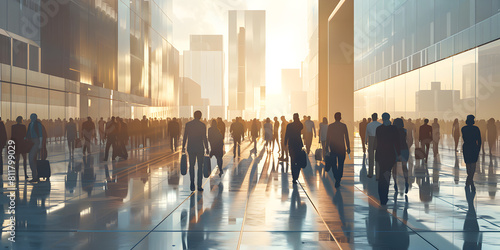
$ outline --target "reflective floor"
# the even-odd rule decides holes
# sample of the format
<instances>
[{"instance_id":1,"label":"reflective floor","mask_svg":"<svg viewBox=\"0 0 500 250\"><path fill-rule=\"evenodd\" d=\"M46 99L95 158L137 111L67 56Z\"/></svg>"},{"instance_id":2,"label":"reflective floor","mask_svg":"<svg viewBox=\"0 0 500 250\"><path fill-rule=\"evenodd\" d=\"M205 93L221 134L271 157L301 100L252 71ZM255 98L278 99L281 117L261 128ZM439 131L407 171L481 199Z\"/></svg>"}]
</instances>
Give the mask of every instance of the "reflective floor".
<instances>
[{"instance_id":1,"label":"reflective floor","mask_svg":"<svg viewBox=\"0 0 500 250\"><path fill-rule=\"evenodd\" d=\"M5 170L1 200L3 212L2 248L25 249L339 249L500 249L500 201L496 198L498 160L487 156L481 157L475 178L476 191L464 189L466 173L461 154L455 155L444 139L439 156L424 164L411 160L409 166L411 188L407 196L402 193L395 193L391 182L389 203L383 207L379 205L376 180L366 177L367 171L359 138L354 147L354 165L346 165L341 187L335 190L332 172L325 173L323 164L315 161L313 154L309 156L310 164L303 171L296 186L291 184L291 171L286 164L278 163L278 149L267 151L259 143L257 154L251 153L253 146L247 141L243 141L241 157L233 159L231 143L226 144L227 153L224 158L224 173L221 178L214 167L210 179L204 179L204 192L190 192L189 187L189 175L180 175L179 155L162 146L130 151L130 160L104 163L99 161L103 156L99 146L94 146L94 155L84 158L78 153L74 160L68 160L64 153L64 145L50 145L52 174L50 181L30 184L21 179L17 186L11 187ZM9 241L10 234L9 193L14 188L16 217L15 244ZM404 192L404 179L398 175L399 191Z\"/></svg>"}]
</instances>

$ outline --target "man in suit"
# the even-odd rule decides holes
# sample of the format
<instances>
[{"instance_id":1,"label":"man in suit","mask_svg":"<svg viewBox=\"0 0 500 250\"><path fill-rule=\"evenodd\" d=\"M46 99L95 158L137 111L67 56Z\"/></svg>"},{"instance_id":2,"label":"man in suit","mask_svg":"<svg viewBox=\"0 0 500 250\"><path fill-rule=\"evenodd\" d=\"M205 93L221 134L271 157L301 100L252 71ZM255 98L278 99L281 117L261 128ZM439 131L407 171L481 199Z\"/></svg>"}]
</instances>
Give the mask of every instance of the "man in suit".
<instances>
[{"instance_id":1,"label":"man in suit","mask_svg":"<svg viewBox=\"0 0 500 250\"><path fill-rule=\"evenodd\" d=\"M174 152L177 148L178 144L178 140L180 135L179 123L178 123L176 118L174 117L168 124L168 134L170 138L170 144L172 152Z\"/></svg>"},{"instance_id":2,"label":"man in suit","mask_svg":"<svg viewBox=\"0 0 500 250\"><path fill-rule=\"evenodd\" d=\"M281 129L281 155L279 159L281 161L288 161L288 148L286 144L284 144L284 140L288 123L284 116L281 116L281 122L282 120Z\"/></svg>"},{"instance_id":3,"label":"man in suit","mask_svg":"<svg viewBox=\"0 0 500 250\"><path fill-rule=\"evenodd\" d=\"M103 161L107 161L109 153L110 147L113 146L113 151L116 151L116 144L115 146L117 132L118 130L117 125L115 121L115 117L113 116L109 122L107 122L105 132L106 139L105 154Z\"/></svg>"},{"instance_id":4,"label":"man in suit","mask_svg":"<svg viewBox=\"0 0 500 250\"><path fill-rule=\"evenodd\" d=\"M341 179L343 175L343 171L346 151L350 155L350 145L348 132L347 127L344 123L340 122L342 113L338 112L334 114L335 122L328 126L326 143L327 149L330 153L330 159L332 166L332 171L336 180L335 186L336 188L340 187Z\"/></svg>"},{"instance_id":5,"label":"man in suit","mask_svg":"<svg viewBox=\"0 0 500 250\"><path fill-rule=\"evenodd\" d=\"M200 110L194 112L194 120L193 120L185 124L185 130L183 138L183 142L182 151L184 154L186 147L186 142L188 143L187 148L188 153L189 157L189 171L191 184L190 187L191 191L195 191L194 178L194 166L197 160L198 164L198 173L197 171L198 179L197 183L198 187L198 191L203 191L202 184L203 170L203 166L204 148L207 155L209 154L209 150L207 138L206 134L207 132L206 125L200 121L202 114Z\"/></svg>"},{"instance_id":6,"label":"man in suit","mask_svg":"<svg viewBox=\"0 0 500 250\"><path fill-rule=\"evenodd\" d=\"M298 113L295 113L293 116L294 121L287 125L283 145L288 145L289 153L291 158L292 180L294 185L296 184L299 176L301 167L297 164L298 162L298 158L303 146L303 142L301 136L301 132L303 128L303 125L300 120Z\"/></svg>"},{"instance_id":7,"label":"man in suit","mask_svg":"<svg viewBox=\"0 0 500 250\"><path fill-rule=\"evenodd\" d=\"M367 176L370 179L373 175L374 168L375 162L376 139L376 129L382 124L376 120L378 119L378 113L373 113L372 116L372 122L368 123L366 130L366 133L365 138L367 139L366 142L368 145L368 156L369 168ZM379 177L379 169L378 164L375 166L376 168L375 172L377 180Z\"/></svg>"},{"instance_id":8,"label":"man in suit","mask_svg":"<svg viewBox=\"0 0 500 250\"><path fill-rule=\"evenodd\" d=\"M39 180L37 168L37 157L38 153L42 147L43 139L43 131L41 122L39 122L36 114L32 113L30 116L31 121L28 126L26 137L27 140L30 140L33 145L29 152L29 158L30 166L32 173L32 179L28 182L38 182Z\"/></svg>"},{"instance_id":9,"label":"man in suit","mask_svg":"<svg viewBox=\"0 0 500 250\"><path fill-rule=\"evenodd\" d=\"M244 137L245 129L242 123L241 122L241 118L237 117L235 122L231 124L230 129L230 133L232 134L233 138L234 145L233 149L234 159L236 156L236 151L238 152L238 156L240 156L240 146L241 142Z\"/></svg>"},{"instance_id":10,"label":"man in suit","mask_svg":"<svg viewBox=\"0 0 500 250\"><path fill-rule=\"evenodd\" d=\"M424 123L419 129L419 140L425 152L425 163L427 163L430 145L430 142L431 144L433 138L432 127L429 125L428 124L429 120L428 119L424 119Z\"/></svg>"},{"instance_id":11,"label":"man in suit","mask_svg":"<svg viewBox=\"0 0 500 250\"><path fill-rule=\"evenodd\" d=\"M69 154L70 158L74 158L75 141L77 137L77 131L76 124L73 120L73 118L70 118L68 123L66 124L65 128L66 132L66 136L68 143Z\"/></svg>"},{"instance_id":12,"label":"man in suit","mask_svg":"<svg viewBox=\"0 0 500 250\"><path fill-rule=\"evenodd\" d=\"M23 158L23 163L25 176L25 180L29 179L28 178L27 171L27 156L26 154L29 149L27 149L28 145L26 143L24 139L26 135L26 125L22 124L23 120L22 116L18 116L16 119L17 124L11 125L11 138L15 143L16 147L15 154L15 167L16 181L20 180L19 179L19 168L20 156L24 157ZM75 132L76 134L76 127Z\"/></svg>"},{"instance_id":13,"label":"man in suit","mask_svg":"<svg viewBox=\"0 0 500 250\"><path fill-rule=\"evenodd\" d=\"M380 171L379 169L380 175L378 179L378 189L380 201L382 205L386 205L388 200L388 193L391 175L391 171L396 162L397 157L401 154L401 149L399 137L399 133L396 127L391 124L390 119L390 115L387 113L382 114L383 125L379 126L376 130L376 138L377 148L376 152L375 159L379 165Z\"/></svg>"}]
</instances>

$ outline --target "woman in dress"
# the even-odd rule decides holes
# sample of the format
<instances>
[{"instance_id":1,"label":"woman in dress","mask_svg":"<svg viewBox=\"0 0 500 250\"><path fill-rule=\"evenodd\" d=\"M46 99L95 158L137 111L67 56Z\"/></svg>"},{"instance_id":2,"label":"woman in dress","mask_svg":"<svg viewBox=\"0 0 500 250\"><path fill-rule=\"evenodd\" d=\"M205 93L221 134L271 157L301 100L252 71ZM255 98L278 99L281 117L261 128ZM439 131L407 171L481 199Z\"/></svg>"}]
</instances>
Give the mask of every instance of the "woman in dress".
<instances>
[{"instance_id":1,"label":"woman in dress","mask_svg":"<svg viewBox=\"0 0 500 250\"><path fill-rule=\"evenodd\" d=\"M211 123L211 127L208 130L208 140L210 144L211 151L209 157L215 156L216 157L217 163L219 170L219 177L222 176L223 172L223 159L222 161L223 153L223 147L224 145L223 140L223 136L217 126L217 122L214 118Z\"/></svg>"},{"instance_id":2,"label":"woman in dress","mask_svg":"<svg viewBox=\"0 0 500 250\"><path fill-rule=\"evenodd\" d=\"M463 140L463 152L464 160L466 164L467 174L466 187L470 186L474 187L473 179L476 168L476 165L481 147L482 143L481 138L481 133L478 127L474 126L475 120L474 122L475 117L472 115L467 115L466 126L462 127L461 131Z\"/></svg>"}]
</instances>

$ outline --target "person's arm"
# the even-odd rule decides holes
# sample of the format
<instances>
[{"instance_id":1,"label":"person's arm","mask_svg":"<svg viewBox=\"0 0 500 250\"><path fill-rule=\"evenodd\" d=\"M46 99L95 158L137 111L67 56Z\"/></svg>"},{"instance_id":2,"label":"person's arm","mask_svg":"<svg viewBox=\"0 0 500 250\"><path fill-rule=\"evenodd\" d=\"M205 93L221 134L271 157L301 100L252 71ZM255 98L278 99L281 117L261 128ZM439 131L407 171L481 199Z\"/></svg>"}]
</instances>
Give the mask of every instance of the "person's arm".
<instances>
[{"instance_id":1,"label":"person's arm","mask_svg":"<svg viewBox=\"0 0 500 250\"><path fill-rule=\"evenodd\" d=\"M368 145L369 138L368 133L368 123L365 130L365 144Z\"/></svg>"},{"instance_id":2,"label":"person's arm","mask_svg":"<svg viewBox=\"0 0 500 250\"><path fill-rule=\"evenodd\" d=\"M348 130L346 125L344 125L345 127L345 141L347 149L347 153L350 154L351 150L350 149L350 144Z\"/></svg>"},{"instance_id":3,"label":"person's arm","mask_svg":"<svg viewBox=\"0 0 500 250\"><path fill-rule=\"evenodd\" d=\"M203 131L204 129L203 137L203 141L206 151L207 156L209 153L209 147L207 139L206 131L207 131L206 127L203 123Z\"/></svg>"},{"instance_id":4,"label":"person's arm","mask_svg":"<svg viewBox=\"0 0 500 250\"><path fill-rule=\"evenodd\" d=\"M325 150L325 154L329 153L330 151L330 139L332 131L331 130L329 126L327 129L326 144L325 148L322 150Z\"/></svg>"},{"instance_id":5,"label":"person's arm","mask_svg":"<svg viewBox=\"0 0 500 250\"><path fill-rule=\"evenodd\" d=\"M316 130L314 122L313 123L313 128L312 126L313 130L315 139L316 138L316 134L317 136L316 131Z\"/></svg>"},{"instance_id":6,"label":"person's arm","mask_svg":"<svg viewBox=\"0 0 500 250\"><path fill-rule=\"evenodd\" d=\"M184 131L183 141L182 150L183 154L185 151L185 147L187 140L187 135L188 131L187 130L187 126Z\"/></svg>"}]
</instances>

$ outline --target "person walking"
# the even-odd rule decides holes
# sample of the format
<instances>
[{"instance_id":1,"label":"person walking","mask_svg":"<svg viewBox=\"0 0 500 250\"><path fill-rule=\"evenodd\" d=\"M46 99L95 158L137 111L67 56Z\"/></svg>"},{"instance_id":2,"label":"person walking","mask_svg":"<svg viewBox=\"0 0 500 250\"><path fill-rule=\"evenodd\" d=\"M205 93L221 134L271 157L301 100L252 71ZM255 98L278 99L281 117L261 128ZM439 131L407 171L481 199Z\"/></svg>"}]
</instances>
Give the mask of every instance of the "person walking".
<instances>
[{"instance_id":1,"label":"person walking","mask_svg":"<svg viewBox=\"0 0 500 250\"><path fill-rule=\"evenodd\" d=\"M198 191L203 191L202 185L203 171L203 166L204 148L208 156L209 152L209 148L206 134L207 132L206 125L200 121L202 116L202 112L198 110L194 112L194 119L191 121L185 124L185 129L183 139L182 152L185 153L186 151L186 142L187 144L187 150L189 158L190 189L190 191L195 191L194 177L195 173L194 170L196 162L198 163L197 180Z\"/></svg>"},{"instance_id":2,"label":"person walking","mask_svg":"<svg viewBox=\"0 0 500 250\"><path fill-rule=\"evenodd\" d=\"M391 125L390 116L387 112L382 114L383 125L378 127L376 130L376 141L377 145L376 156L375 156L380 168L380 176L378 180L378 188L379 198L382 205L386 205L388 201L388 194L390 182L391 175L391 171L396 162L396 158L401 154L401 149L398 129L395 126Z\"/></svg>"},{"instance_id":3,"label":"person walking","mask_svg":"<svg viewBox=\"0 0 500 250\"><path fill-rule=\"evenodd\" d=\"M94 123L92 121L91 117L87 117L87 121L83 123L82 128L84 142L83 140L83 156L86 156L88 153L90 156L91 151L90 147L91 143L91 139L92 139L94 135L95 127ZM86 152L87 150L87 154Z\"/></svg>"},{"instance_id":4,"label":"person walking","mask_svg":"<svg viewBox=\"0 0 500 250\"><path fill-rule=\"evenodd\" d=\"M100 144L104 144L105 140L104 142L105 134L105 127L106 123L103 119L103 117L102 116L98 122L98 124L99 134Z\"/></svg>"},{"instance_id":5,"label":"person walking","mask_svg":"<svg viewBox=\"0 0 500 250\"><path fill-rule=\"evenodd\" d=\"M27 130L25 125L23 123L23 119L21 115L16 118L16 124L11 125L11 138L15 143L16 146L15 151L15 169L16 181L20 180L19 179L19 167L20 157L23 156L23 164L25 176L25 180L29 179L27 172L27 152L29 151L28 146L25 140Z\"/></svg>"},{"instance_id":6,"label":"person walking","mask_svg":"<svg viewBox=\"0 0 500 250\"><path fill-rule=\"evenodd\" d=\"M32 113L30 117L31 122L29 123L26 135L26 139L30 141L33 146L31 148L29 152L29 158L30 168L32 172L32 179L28 182L38 182L39 180L37 168L37 156L39 152L42 147L43 139L43 135L42 124L37 120L38 118L36 114Z\"/></svg>"},{"instance_id":7,"label":"person walking","mask_svg":"<svg viewBox=\"0 0 500 250\"><path fill-rule=\"evenodd\" d=\"M372 116L372 122L368 123L366 131L366 135L368 147L368 156L369 168L367 176L368 178L372 178L374 169L375 161L376 137L376 129L382 124L376 120L378 119L378 113L373 113ZM379 170L378 163L375 170L376 177L378 180L379 176Z\"/></svg>"},{"instance_id":8,"label":"person walking","mask_svg":"<svg viewBox=\"0 0 500 250\"><path fill-rule=\"evenodd\" d=\"M487 128L487 135L489 151L490 156L494 156L493 155L496 151L497 130L497 127L496 127L494 118L490 118L488 121Z\"/></svg>"},{"instance_id":9,"label":"person walking","mask_svg":"<svg viewBox=\"0 0 500 250\"><path fill-rule=\"evenodd\" d=\"M329 123L328 125L328 119L325 117L323 117L323 120L321 124L320 122L319 129L319 133L318 131L319 137L319 142L321 145L323 149L322 151L323 153L322 158L324 159L325 154L326 156L327 144L327 135Z\"/></svg>"},{"instance_id":10,"label":"person walking","mask_svg":"<svg viewBox=\"0 0 500 250\"><path fill-rule=\"evenodd\" d=\"M124 159L128 159L128 154L126 146L128 145L129 137L129 135L127 123L124 122L123 118L118 118L117 121L119 124L119 133L117 136L117 145L119 149L119 153L117 156Z\"/></svg>"},{"instance_id":11,"label":"person walking","mask_svg":"<svg viewBox=\"0 0 500 250\"><path fill-rule=\"evenodd\" d=\"M408 148L406 137L407 139L407 131L404 127L404 123L402 119L398 118L394 120L393 125L397 128L399 136L400 144L400 148L401 154L398 156L397 161L402 163L402 168L404 176L405 182L405 194L409 193L408 192L409 185L408 178L408 169L407 165L409 157L409 146ZM396 163L393 168L392 175L393 173L394 184L394 188L396 193L398 192L397 179L397 163Z\"/></svg>"},{"instance_id":12,"label":"person walking","mask_svg":"<svg viewBox=\"0 0 500 250\"><path fill-rule=\"evenodd\" d=\"M170 140L171 151L174 152L177 150L178 142L178 140L180 136L180 131L179 124L176 118L174 117L168 124L168 133Z\"/></svg>"},{"instance_id":13,"label":"person walking","mask_svg":"<svg viewBox=\"0 0 500 250\"><path fill-rule=\"evenodd\" d=\"M406 137L408 148L410 149L412 146L414 142L415 127L414 123L413 123L411 118L409 118L405 124L406 129L407 133L407 139Z\"/></svg>"},{"instance_id":14,"label":"person walking","mask_svg":"<svg viewBox=\"0 0 500 250\"><path fill-rule=\"evenodd\" d=\"M280 134L279 133L280 124L278 118L276 117L274 117L274 121L273 140L273 150L274 152L274 147L276 143L278 146L278 152L282 151L281 150L279 138Z\"/></svg>"},{"instance_id":15,"label":"person walking","mask_svg":"<svg viewBox=\"0 0 500 250\"><path fill-rule=\"evenodd\" d=\"M480 129L476 126L474 126L475 121L475 117L472 115L468 115L466 121L466 126L462 127L461 130L463 142L463 154L467 172L466 187L471 185L474 189L474 182L473 180L476 169L476 164L478 160L480 150L482 145Z\"/></svg>"},{"instance_id":16,"label":"person walking","mask_svg":"<svg viewBox=\"0 0 500 250\"><path fill-rule=\"evenodd\" d=\"M233 150L233 154L234 159L237 156L237 152L239 157L240 155L240 146L241 142L244 137L245 129L243 125L240 121L241 121L241 117L237 117L235 122L231 124L230 129L230 133L232 134L234 145Z\"/></svg>"},{"instance_id":17,"label":"person walking","mask_svg":"<svg viewBox=\"0 0 500 250\"><path fill-rule=\"evenodd\" d=\"M307 116L305 119L304 124L305 127L304 132L304 139L306 147L306 151L307 155L309 155L311 146L312 144L313 134L315 139L316 137L316 130L314 122L311 120L311 116Z\"/></svg>"},{"instance_id":18,"label":"person walking","mask_svg":"<svg viewBox=\"0 0 500 250\"><path fill-rule=\"evenodd\" d=\"M341 122L341 114L342 113L338 112L334 114L335 122L329 125L328 127L326 143L327 148L325 148L330 154L330 162L332 169L333 174L336 181L335 186L336 188L340 187L341 178L343 177L344 161L345 161L346 153L350 155L350 144L348 130L346 125Z\"/></svg>"},{"instance_id":19,"label":"person walking","mask_svg":"<svg viewBox=\"0 0 500 250\"><path fill-rule=\"evenodd\" d=\"M225 138L226 130L226 126L224 122L221 117L218 117L217 120L217 127L219 130L222 136L224 142Z\"/></svg>"},{"instance_id":20,"label":"person walking","mask_svg":"<svg viewBox=\"0 0 500 250\"><path fill-rule=\"evenodd\" d=\"M218 127L218 123L215 119L211 121L211 126L208 130L208 140L210 144L210 157L215 156L216 158L219 171L219 177L221 177L223 173L223 159L222 159L224 152L223 153L223 148L224 144L223 137Z\"/></svg>"},{"instance_id":21,"label":"person walking","mask_svg":"<svg viewBox=\"0 0 500 250\"><path fill-rule=\"evenodd\" d=\"M420 144L422 147L425 153L425 163L427 163L428 159L430 144L433 140L432 126L428 125L429 120L428 119L424 119L424 123L419 129L419 138Z\"/></svg>"},{"instance_id":22,"label":"person walking","mask_svg":"<svg viewBox=\"0 0 500 250\"><path fill-rule=\"evenodd\" d=\"M364 119L359 123L359 134L361 139L363 151L363 155L364 154L366 153L366 149L365 145L366 141L366 133L367 125L368 123L366 118L362 118Z\"/></svg>"},{"instance_id":23,"label":"person walking","mask_svg":"<svg viewBox=\"0 0 500 250\"><path fill-rule=\"evenodd\" d=\"M285 118L285 116L281 116L281 122L282 120L281 129L281 154L279 158L280 161L288 161L288 148L286 144L284 143L285 139L284 139L285 137L287 125L289 124Z\"/></svg>"},{"instance_id":24,"label":"person walking","mask_svg":"<svg viewBox=\"0 0 500 250\"><path fill-rule=\"evenodd\" d=\"M440 132L440 126L436 117L432 125L432 137L433 149L434 157L435 157L439 154L439 150Z\"/></svg>"},{"instance_id":25,"label":"person walking","mask_svg":"<svg viewBox=\"0 0 500 250\"><path fill-rule=\"evenodd\" d=\"M66 136L68 144L69 154L70 158L74 158L75 141L77 137L77 131L76 124L73 119L74 118L70 118L68 123L66 124L65 128L66 132Z\"/></svg>"},{"instance_id":26,"label":"person walking","mask_svg":"<svg viewBox=\"0 0 500 250\"><path fill-rule=\"evenodd\" d=\"M458 119L455 119L452 126L452 135L454 140L455 146L455 152L458 152L458 145L460 137L460 130L459 123Z\"/></svg>"},{"instance_id":27,"label":"person walking","mask_svg":"<svg viewBox=\"0 0 500 250\"><path fill-rule=\"evenodd\" d=\"M270 118L267 118L264 124L264 134L265 132L264 138L266 142L265 146L269 152L272 142L274 141L273 134L273 126L272 126Z\"/></svg>"},{"instance_id":28,"label":"person walking","mask_svg":"<svg viewBox=\"0 0 500 250\"><path fill-rule=\"evenodd\" d=\"M303 146L303 142L301 137L301 133L303 126L300 120L298 112L293 115L293 122L287 125L284 140L283 146L288 145L289 152L291 159L292 180L293 184L297 184L297 182L300 172L301 167L298 164L298 158Z\"/></svg>"},{"instance_id":29,"label":"person walking","mask_svg":"<svg viewBox=\"0 0 500 250\"><path fill-rule=\"evenodd\" d=\"M250 133L252 141L254 144L253 152L254 152L256 156L257 152L257 140L260 135L260 131L257 124L257 119L253 119L251 127L251 131Z\"/></svg>"},{"instance_id":30,"label":"person walking","mask_svg":"<svg viewBox=\"0 0 500 250\"><path fill-rule=\"evenodd\" d=\"M105 134L106 138L105 155L103 161L107 161L108 159L109 151L112 145L113 147L113 151L117 150L115 145L116 141L116 137L118 130L114 115L112 116L110 121L106 123ZM113 159L114 161L114 156Z\"/></svg>"}]
</instances>

